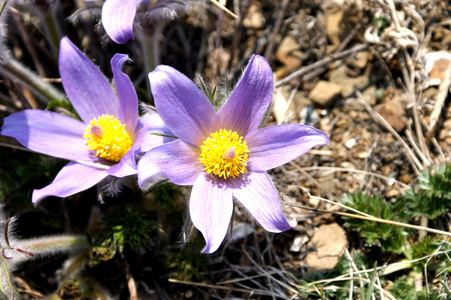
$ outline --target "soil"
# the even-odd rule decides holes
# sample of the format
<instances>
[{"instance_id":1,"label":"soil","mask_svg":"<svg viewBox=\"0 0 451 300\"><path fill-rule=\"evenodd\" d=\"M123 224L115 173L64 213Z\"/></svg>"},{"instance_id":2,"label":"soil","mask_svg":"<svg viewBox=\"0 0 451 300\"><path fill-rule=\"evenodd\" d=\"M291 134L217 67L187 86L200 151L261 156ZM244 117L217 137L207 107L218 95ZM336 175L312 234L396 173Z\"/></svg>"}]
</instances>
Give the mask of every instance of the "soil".
<instances>
[{"instance_id":1,"label":"soil","mask_svg":"<svg viewBox=\"0 0 451 300\"><path fill-rule=\"evenodd\" d=\"M451 107L448 95L451 82L451 9L447 1L373 1L365 0L291 1L261 0L225 1L226 11L210 1L187 2L188 11L161 26L159 45L160 63L170 65L193 79L200 74L210 89L236 83L252 54L262 55L271 63L275 84L273 102L264 122L265 126L290 122L310 125L327 132L331 144L315 148L293 161L269 172L278 190L286 216L299 222L294 229L278 234L265 232L241 206L236 206L231 233L217 252L211 255L199 254L204 244L201 234L182 229L187 220L187 204L190 188L165 185L147 193L138 190L134 180L123 182L120 194L111 195L96 187L66 199L48 198L35 208L30 201L31 191L50 183L64 163L57 159L22 151L15 140L0 136L1 173L0 192L7 216L18 215L16 231L22 238L65 233L99 233L105 219L117 207L139 205L159 224L160 230L153 232L145 249L132 249L128 243L93 264L94 253L83 253L85 262L76 272L68 271L70 254L39 258L20 266L14 273L15 283L23 299L37 299L52 295L58 299L74 299L80 297L80 288L88 286L92 295L82 297L97 299L309 299L300 292L302 280L314 273L328 273L346 252L370 253L379 264L396 261L396 256L373 250L352 230L343 226L343 219L335 213L344 209L338 204L345 193L361 191L391 200L417 184L418 174L424 169L449 163L451 152ZM119 46L109 39L100 22L100 3L76 1L35 1L29 4L16 4L8 7L7 34L0 52L8 48L12 56L62 91L58 72L56 51L46 35L42 16L49 13L58 25L62 36L67 36L96 63L108 79L112 76L109 62L114 53L127 53L132 60L124 67L137 89L140 100L148 107L153 104L146 85L145 62L138 38ZM26 108L47 109L64 112L71 109L58 104L51 109L18 80L0 74L0 114L1 118ZM164 192L171 204L161 202L159 195ZM415 219L410 223L419 225L420 221Z\"/></svg>"}]
</instances>

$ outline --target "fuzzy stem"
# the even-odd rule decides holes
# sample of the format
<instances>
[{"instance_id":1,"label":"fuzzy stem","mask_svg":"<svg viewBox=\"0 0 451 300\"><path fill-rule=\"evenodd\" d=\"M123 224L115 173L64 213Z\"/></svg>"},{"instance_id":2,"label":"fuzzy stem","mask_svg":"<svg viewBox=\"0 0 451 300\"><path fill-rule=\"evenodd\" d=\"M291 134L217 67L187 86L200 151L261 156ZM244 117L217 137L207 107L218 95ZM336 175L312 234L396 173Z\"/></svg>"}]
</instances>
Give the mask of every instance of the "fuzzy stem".
<instances>
[{"instance_id":1,"label":"fuzzy stem","mask_svg":"<svg viewBox=\"0 0 451 300\"><path fill-rule=\"evenodd\" d=\"M66 99L65 95L55 88L50 84L46 82L39 76L22 64L14 59L10 57L4 57L0 62L0 72L6 76L12 79L18 80L20 83L28 88L38 95L41 103L45 105L49 102L54 100L65 101Z\"/></svg>"},{"instance_id":2,"label":"fuzzy stem","mask_svg":"<svg viewBox=\"0 0 451 300\"><path fill-rule=\"evenodd\" d=\"M26 240L21 240L16 242L20 248L26 249L34 254L43 254L41 255L49 254L56 251L68 251L78 249L88 249L89 245L85 235L61 235L59 236L43 237Z\"/></svg>"},{"instance_id":3,"label":"fuzzy stem","mask_svg":"<svg viewBox=\"0 0 451 300\"><path fill-rule=\"evenodd\" d=\"M56 10L56 6L54 9L53 5L57 5L55 2L47 11L42 14L44 27L48 35L49 41L51 42L54 53L57 54L59 50L59 45L61 38L61 31L58 25L55 21Z\"/></svg>"},{"instance_id":4,"label":"fuzzy stem","mask_svg":"<svg viewBox=\"0 0 451 300\"><path fill-rule=\"evenodd\" d=\"M147 74L155 69L158 60L156 57L158 51L154 51L156 50L155 39L155 34L151 35L149 35L145 33L141 33L141 46L143 51L144 67L144 73ZM146 87L148 92L150 92L150 84L149 80L145 79L146 85Z\"/></svg>"}]
</instances>

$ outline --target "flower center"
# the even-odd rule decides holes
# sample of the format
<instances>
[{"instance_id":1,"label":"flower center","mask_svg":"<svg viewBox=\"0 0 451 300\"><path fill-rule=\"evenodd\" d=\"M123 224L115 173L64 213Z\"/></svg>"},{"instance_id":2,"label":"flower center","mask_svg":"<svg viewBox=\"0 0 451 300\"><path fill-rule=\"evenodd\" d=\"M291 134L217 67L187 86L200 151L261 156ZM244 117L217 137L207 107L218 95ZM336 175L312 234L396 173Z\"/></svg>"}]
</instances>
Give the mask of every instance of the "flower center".
<instances>
[{"instance_id":1,"label":"flower center","mask_svg":"<svg viewBox=\"0 0 451 300\"><path fill-rule=\"evenodd\" d=\"M213 174L226 179L231 176L232 177L238 176L246 171L248 156L249 151L245 141L243 141L243 137L239 136L236 132L229 130L220 129L220 130L211 134L203 143L201 147L200 160L204 165L207 173L213 173Z\"/></svg>"},{"instance_id":2,"label":"flower center","mask_svg":"<svg viewBox=\"0 0 451 300\"><path fill-rule=\"evenodd\" d=\"M101 157L114 162L119 162L122 157L126 154L131 147L133 143L132 139L125 129L125 125L121 123L118 119L111 115L104 114L98 118L92 119L87 127L83 136L87 140L86 144L90 150L96 150L96 156Z\"/></svg>"}]
</instances>

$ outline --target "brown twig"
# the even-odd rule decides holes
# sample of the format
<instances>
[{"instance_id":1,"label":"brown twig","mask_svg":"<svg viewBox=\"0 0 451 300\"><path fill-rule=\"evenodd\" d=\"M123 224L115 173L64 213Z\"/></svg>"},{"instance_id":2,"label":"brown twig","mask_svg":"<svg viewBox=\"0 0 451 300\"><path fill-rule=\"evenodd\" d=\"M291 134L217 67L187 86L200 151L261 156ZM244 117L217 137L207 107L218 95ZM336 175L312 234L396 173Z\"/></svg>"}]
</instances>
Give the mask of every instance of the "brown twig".
<instances>
[{"instance_id":1,"label":"brown twig","mask_svg":"<svg viewBox=\"0 0 451 300\"><path fill-rule=\"evenodd\" d=\"M422 226L415 225L379 218L372 216L365 216L361 215L353 214L337 211L332 211L319 209L305 206L294 203L284 201L280 201L284 204L289 205L296 207L314 211L328 213L332 213L343 216L371 221L388 224L402 227L414 229L420 231L424 231L437 234L451 237L451 232L448 232L440 230ZM318 197L314 197L323 200L325 199Z\"/></svg>"},{"instance_id":2,"label":"brown twig","mask_svg":"<svg viewBox=\"0 0 451 300\"><path fill-rule=\"evenodd\" d=\"M130 266L126 260L127 259L123 258L123 262L125 267L125 272L127 284L130 295L130 300L138 300L138 293L136 287L136 283L134 278L131 272Z\"/></svg>"},{"instance_id":3,"label":"brown twig","mask_svg":"<svg viewBox=\"0 0 451 300\"><path fill-rule=\"evenodd\" d=\"M285 13L285 11L289 2L289 0L283 0L280 6L279 12L277 18L274 28L269 38L269 42L265 52L264 56L267 60L267 61L271 63L271 58L273 51L273 50L275 43L275 38L278 33L279 33Z\"/></svg>"},{"instance_id":4,"label":"brown twig","mask_svg":"<svg viewBox=\"0 0 451 300\"><path fill-rule=\"evenodd\" d=\"M168 281L173 283L190 285L203 287L217 289L226 290L230 290L244 293L253 294L254 290L245 289L226 287L222 286L214 285L203 283L193 282L181 280L173 279L174 278L169 278Z\"/></svg>"},{"instance_id":5,"label":"brown twig","mask_svg":"<svg viewBox=\"0 0 451 300\"><path fill-rule=\"evenodd\" d=\"M337 60L344 58L348 56L353 55L358 52L363 51L369 47L365 44L361 44L349 49L344 51L340 53L334 54L308 66L300 68L300 69L294 72L285 78L275 83L275 87L281 86L303 75L316 69L316 68L320 68L326 66L331 63Z\"/></svg>"},{"instance_id":6,"label":"brown twig","mask_svg":"<svg viewBox=\"0 0 451 300\"><path fill-rule=\"evenodd\" d=\"M402 144L406 151L407 155L412 167L416 174L419 174L423 166L422 164L415 155L412 150L396 131L393 128L383 117L370 106L366 103L361 93L357 89L355 92L360 103L362 104L373 119L382 125Z\"/></svg>"},{"instance_id":7,"label":"brown twig","mask_svg":"<svg viewBox=\"0 0 451 300\"><path fill-rule=\"evenodd\" d=\"M236 19L238 18L237 15L236 15L225 7L225 6L219 3L218 1L214 0L210 0L211 3L221 9L221 11L224 11L225 12L232 17Z\"/></svg>"},{"instance_id":8,"label":"brown twig","mask_svg":"<svg viewBox=\"0 0 451 300\"><path fill-rule=\"evenodd\" d=\"M317 170L328 170L336 172L343 172L358 173L366 175L375 177L383 180L390 181L392 180L404 188L410 188L410 186L404 183L393 178L392 178L379 174L363 170L349 168L333 167L321 166L318 166L314 167L304 167L303 169L304 171Z\"/></svg>"},{"instance_id":9,"label":"brown twig","mask_svg":"<svg viewBox=\"0 0 451 300\"><path fill-rule=\"evenodd\" d=\"M328 197L333 199L337 202L337 198L330 192L325 188L324 188L322 184L320 183L309 174L302 168L292 161L288 163L295 168L302 174L308 178L308 180L312 182L325 193Z\"/></svg>"}]
</instances>

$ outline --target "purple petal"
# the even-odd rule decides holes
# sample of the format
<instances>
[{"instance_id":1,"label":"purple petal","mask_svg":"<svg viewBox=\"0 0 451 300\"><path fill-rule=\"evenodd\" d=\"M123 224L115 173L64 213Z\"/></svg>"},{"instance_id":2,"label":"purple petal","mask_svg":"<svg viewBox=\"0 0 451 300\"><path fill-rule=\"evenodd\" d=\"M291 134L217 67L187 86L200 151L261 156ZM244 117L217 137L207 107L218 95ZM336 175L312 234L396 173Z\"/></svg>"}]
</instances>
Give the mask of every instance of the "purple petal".
<instances>
[{"instance_id":1,"label":"purple petal","mask_svg":"<svg viewBox=\"0 0 451 300\"><path fill-rule=\"evenodd\" d=\"M117 177L124 177L132 175L137 174L137 167L135 161L134 151L130 150L121 158L119 162L111 166L107 171L108 174Z\"/></svg>"},{"instance_id":2,"label":"purple petal","mask_svg":"<svg viewBox=\"0 0 451 300\"><path fill-rule=\"evenodd\" d=\"M251 59L241 79L238 83L227 102L223 106L218 113L221 120L221 128L229 130L236 131L239 135L244 136L248 133L257 129L272 99L273 87L273 76L272 71L267 61L262 56L255 55Z\"/></svg>"},{"instance_id":3,"label":"purple petal","mask_svg":"<svg viewBox=\"0 0 451 300\"><path fill-rule=\"evenodd\" d=\"M208 175L205 173L198 177L193 186L190 198L189 206L190 216L194 226L201 232L206 242L206 245L202 252L205 253L213 253L219 248L226 234L231 220L233 209L232 190L221 180L216 177Z\"/></svg>"},{"instance_id":4,"label":"purple petal","mask_svg":"<svg viewBox=\"0 0 451 300\"><path fill-rule=\"evenodd\" d=\"M19 141L23 146L37 152L52 156L70 160L78 160L93 161L95 158L94 154L90 151L86 145L86 140L82 137L85 129L86 125L80 121L54 112L28 109L12 114L4 119L1 135L13 137Z\"/></svg>"},{"instance_id":5,"label":"purple petal","mask_svg":"<svg viewBox=\"0 0 451 300\"><path fill-rule=\"evenodd\" d=\"M233 195L249 212L264 229L270 232L280 232L288 230L295 226L297 224L291 224L288 222L283 214L276 190L266 172L248 172L246 176L241 176L231 181L233 188Z\"/></svg>"},{"instance_id":6,"label":"purple petal","mask_svg":"<svg viewBox=\"0 0 451 300\"><path fill-rule=\"evenodd\" d=\"M188 77L171 67L167 66L158 66L153 72L149 73L149 78L152 92L157 110L163 120L175 135L185 142L197 147L213 132L219 129L218 119L215 111L211 103L207 98Z\"/></svg>"},{"instance_id":7,"label":"purple petal","mask_svg":"<svg viewBox=\"0 0 451 300\"><path fill-rule=\"evenodd\" d=\"M140 186L146 188L149 186L148 182L152 182L154 176L159 176L164 173L175 185L193 185L198 176L202 173L203 166L199 159L199 155L196 150L191 147L180 140L176 140L152 149L145 154L138 162L138 181Z\"/></svg>"},{"instance_id":8,"label":"purple petal","mask_svg":"<svg viewBox=\"0 0 451 300\"><path fill-rule=\"evenodd\" d=\"M111 39L118 44L122 44L130 40L134 39L133 30L133 22L135 17L137 6L137 0L108 0L103 4L102 15L102 22L106 32Z\"/></svg>"},{"instance_id":9,"label":"purple petal","mask_svg":"<svg viewBox=\"0 0 451 300\"><path fill-rule=\"evenodd\" d=\"M117 90L117 94L119 101L119 107L118 118L122 123L126 125L127 131L132 134L135 130L136 125L138 118L138 100L136 92L132 83L130 79L126 74L121 71L122 64L127 60L128 60L128 56L123 54L115 54L111 61L111 65L116 86Z\"/></svg>"},{"instance_id":10,"label":"purple petal","mask_svg":"<svg viewBox=\"0 0 451 300\"><path fill-rule=\"evenodd\" d=\"M118 115L118 101L108 81L91 61L79 50L75 46L68 38L62 38L60 46L59 65L59 69L64 89L70 101L82 120L87 123L91 120L100 116L103 114Z\"/></svg>"},{"instance_id":11,"label":"purple petal","mask_svg":"<svg viewBox=\"0 0 451 300\"><path fill-rule=\"evenodd\" d=\"M261 128L246 137L247 144L249 149L249 164L253 170L268 170L282 165L304 154L314 146L328 144L329 140L326 134L322 131L306 125L294 124L284 124Z\"/></svg>"},{"instance_id":12,"label":"purple petal","mask_svg":"<svg viewBox=\"0 0 451 300\"><path fill-rule=\"evenodd\" d=\"M138 121L135 131L133 147L136 153L144 152L168 142L176 140L173 138L167 137L155 134L160 134L172 136L174 135L169 129L157 113L153 114L148 114L141 117Z\"/></svg>"},{"instance_id":13,"label":"purple petal","mask_svg":"<svg viewBox=\"0 0 451 300\"><path fill-rule=\"evenodd\" d=\"M50 196L54 196L64 198L85 190L93 186L108 176L108 173L104 170L98 169L73 162L71 162L64 167L63 167L51 184L41 189L33 191L32 198L32 202L36 203L45 197Z\"/></svg>"}]
</instances>

